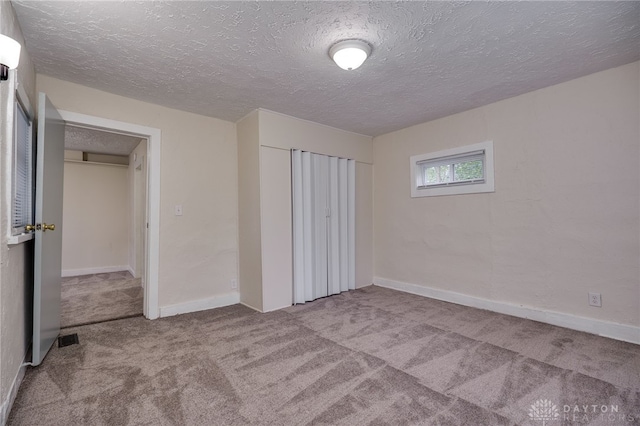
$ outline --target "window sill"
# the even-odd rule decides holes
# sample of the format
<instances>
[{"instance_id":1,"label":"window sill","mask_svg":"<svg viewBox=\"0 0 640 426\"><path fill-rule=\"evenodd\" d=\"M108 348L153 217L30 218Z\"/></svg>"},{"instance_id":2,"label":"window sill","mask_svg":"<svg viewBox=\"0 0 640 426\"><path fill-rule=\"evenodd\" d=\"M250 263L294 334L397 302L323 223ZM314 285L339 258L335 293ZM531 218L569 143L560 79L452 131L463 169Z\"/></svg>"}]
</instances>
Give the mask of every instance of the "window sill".
<instances>
[{"instance_id":1,"label":"window sill","mask_svg":"<svg viewBox=\"0 0 640 426\"><path fill-rule=\"evenodd\" d=\"M26 233L18 235L10 236L8 238L7 244L10 245L15 245L23 243L32 240L34 236L33 233Z\"/></svg>"},{"instance_id":2,"label":"window sill","mask_svg":"<svg viewBox=\"0 0 640 426\"><path fill-rule=\"evenodd\" d=\"M494 186L489 183L484 183L480 184L453 185L427 188L412 188L411 197L414 198L435 196L458 195L466 194L489 193L495 192Z\"/></svg>"}]
</instances>

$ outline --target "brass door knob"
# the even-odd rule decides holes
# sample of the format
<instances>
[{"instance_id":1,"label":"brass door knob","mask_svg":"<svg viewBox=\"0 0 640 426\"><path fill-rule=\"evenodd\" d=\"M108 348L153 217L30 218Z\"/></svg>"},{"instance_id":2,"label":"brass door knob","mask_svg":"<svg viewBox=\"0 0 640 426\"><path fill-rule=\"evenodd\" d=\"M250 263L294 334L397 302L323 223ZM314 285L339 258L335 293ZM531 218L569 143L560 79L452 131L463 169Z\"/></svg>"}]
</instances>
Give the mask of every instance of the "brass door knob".
<instances>
[{"instance_id":1,"label":"brass door knob","mask_svg":"<svg viewBox=\"0 0 640 426\"><path fill-rule=\"evenodd\" d=\"M27 232L31 232L36 230L36 226L34 225L26 225L25 227L25 231Z\"/></svg>"},{"instance_id":2,"label":"brass door knob","mask_svg":"<svg viewBox=\"0 0 640 426\"><path fill-rule=\"evenodd\" d=\"M43 223L42 226L43 231L45 231L49 230L53 231L55 230L55 226L54 224L50 224L48 225L45 223Z\"/></svg>"}]
</instances>

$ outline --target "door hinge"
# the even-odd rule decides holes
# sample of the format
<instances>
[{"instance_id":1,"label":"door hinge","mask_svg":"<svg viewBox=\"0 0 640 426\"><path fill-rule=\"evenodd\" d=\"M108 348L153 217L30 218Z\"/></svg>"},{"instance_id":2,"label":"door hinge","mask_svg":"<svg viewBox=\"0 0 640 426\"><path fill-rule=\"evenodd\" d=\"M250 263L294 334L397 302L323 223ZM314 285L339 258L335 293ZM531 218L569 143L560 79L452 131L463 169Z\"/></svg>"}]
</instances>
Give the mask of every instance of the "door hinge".
<instances>
[{"instance_id":1,"label":"door hinge","mask_svg":"<svg viewBox=\"0 0 640 426\"><path fill-rule=\"evenodd\" d=\"M331 217L331 210L330 208L326 208L326 217Z\"/></svg>"}]
</instances>

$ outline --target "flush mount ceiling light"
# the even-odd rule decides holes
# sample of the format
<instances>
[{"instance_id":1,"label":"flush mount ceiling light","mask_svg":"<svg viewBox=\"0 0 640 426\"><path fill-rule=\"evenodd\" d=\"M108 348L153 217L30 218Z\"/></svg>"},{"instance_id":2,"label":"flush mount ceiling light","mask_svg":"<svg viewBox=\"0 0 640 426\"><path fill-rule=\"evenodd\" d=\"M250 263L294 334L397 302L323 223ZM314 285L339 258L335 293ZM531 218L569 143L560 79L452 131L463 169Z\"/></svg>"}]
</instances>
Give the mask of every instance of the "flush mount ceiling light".
<instances>
[{"instance_id":1,"label":"flush mount ceiling light","mask_svg":"<svg viewBox=\"0 0 640 426\"><path fill-rule=\"evenodd\" d=\"M370 54L371 52L371 46L365 42L360 40L353 39L351 40L344 40L337 43L332 46L329 51L329 55L339 67L345 70L354 70L361 66Z\"/></svg>"},{"instance_id":2,"label":"flush mount ceiling light","mask_svg":"<svg viewBox=\"0 0 640 426\"><path fill-rule=\"evenodd\" d=\"M0 34L0 80L8 80L8 70L16 68L19 62L21 46L18 42L4 35Z\"/></svg>"}]
</instances>

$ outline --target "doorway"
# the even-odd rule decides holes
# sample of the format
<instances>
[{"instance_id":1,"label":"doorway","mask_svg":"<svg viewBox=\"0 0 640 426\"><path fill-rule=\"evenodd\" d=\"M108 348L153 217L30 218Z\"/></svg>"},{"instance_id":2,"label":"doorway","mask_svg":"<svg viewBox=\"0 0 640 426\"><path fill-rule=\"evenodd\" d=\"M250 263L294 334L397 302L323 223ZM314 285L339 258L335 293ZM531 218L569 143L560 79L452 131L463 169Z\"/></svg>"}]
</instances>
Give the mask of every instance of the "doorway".
<instances>
[{"instance_id":1,"label":"doorway","mask_svg":"<svg viewBox=\"0 0 640 426\"><path fill-rule=\"evenodd\" d=\"M64 187L62 242L61 328L142 315L144 295L143 287L145 256L143 239L146 229L146 154L147 139L136 136L123 135L100 129L67 125L65 129Z\"/></svg>"},{"instance_id":2,"label":"doorway","mask_svg":"<svg viewBox=\"0 0 640 426\"><path fill-rule=\"evenodd\" d=\"M159 129L70 112L57 110L44 92L38 94L38 122L36 158L34 224L27 225L35 234L34 257L33 328L33 348L32 365L39 365L58 336L60 329L62 233L53 231L63 222L63 182L65 125L98 130L103 130L147 139L147 210L144 276L143 315L149 319L159 318L158 298L160 179L160 153L161 133ZM86 231L90 233L100 224L92 224Z\"/></svg>"},{"instance_id":3,"label":"doorway","mask_svg":"<svg viewBox=\"0 0 640 426\"><path fill-rule=\"evenodd\" d=\"M67 125L140 138L146 140L146 153L143 157L137 156L134 162L134 176L138 176L137 187L144 186L145 197L144 208L146 212L145 222L140 226L145 228L141 242L136 246L144 251L143 262L136 262L136 266L132 275L139 271L143 292L143 315L149 319L159 318L158 293L159 246L160 192L160 156L161 134L160 129L66 111L60 110L60 115ZM145 183L141 183L139 179L144 179ZM138 237L142 233L139 228Z\"/></svg>"},{"instance_id":4,"label":"doorway","mask_svg":"<svg viewBox=\"0 0 640 426\"><path fill-rule=\"evenodd\" d=\"M297 150L291 150L292 168L293 258L293 304L303 303L342 292L355 289L355 160L330 156Z\"/></svg>"}]
</instances>

